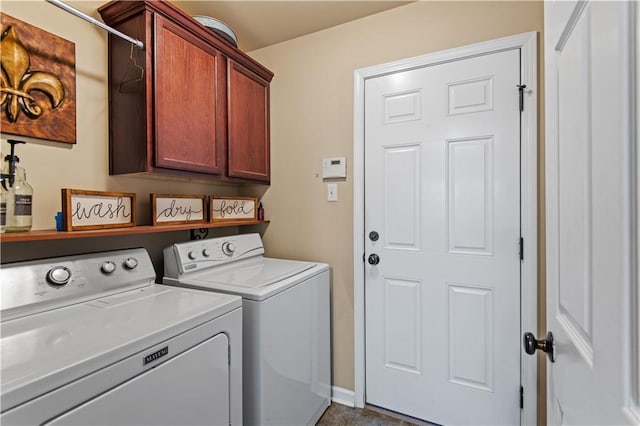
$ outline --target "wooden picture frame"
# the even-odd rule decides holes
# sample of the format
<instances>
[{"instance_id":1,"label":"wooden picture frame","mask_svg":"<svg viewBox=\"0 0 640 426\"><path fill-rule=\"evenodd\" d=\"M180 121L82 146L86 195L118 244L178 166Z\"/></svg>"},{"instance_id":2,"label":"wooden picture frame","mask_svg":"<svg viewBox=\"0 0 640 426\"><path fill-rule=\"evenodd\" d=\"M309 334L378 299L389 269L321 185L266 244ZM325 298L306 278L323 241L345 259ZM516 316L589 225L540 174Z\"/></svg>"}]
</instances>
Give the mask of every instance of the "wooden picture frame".
<instances>
[{"instance_id":1,"label":"wooden picture frame","mask_svg":"<svg viewBox=\"0 0 640 426\"><path fill-rule=\"evenodd\" d=\"M211 196L209 205L210 217L210 223L226 222L257 221L257 211L258 203L256 197L221 197Z\"/></svg>"},{"instance_id":2,"label":"wooden picture frame","mask_svg":"<svg viewBox=\"0 0 640 426\"><path fill-rule=\"evenodd\" d=\"M150 198L152 209L152 225L157 226L180 224L194 224L206 222L206 195L191 195L159 194L151 193Z\"/></svg>"},{"instance_id":3,"label":"wooden picture frame","mask_svg":"<svg viewBox=\"0 0 640 426\"><path fill-rule=\"evenodd\" d=\"M132 193L97 191L72 189L64 188L62 194L63 230L68 231L89 230L110 228L131 227L135 226L136 194Z\"/></svg>"},{"instance_id":4,"label":"wooden picture frame","mask_svg":"<svg viewBox=\"0 0 640 426\"><path fill-rule=\"evenodd\" d=\"M2 78L3 99L0 111L0 122L3 133L73 144L77 143L76 128L76 44L4 13L0 13L3 49L2 66L3 80Z\"/></svg>"}]
</instances>

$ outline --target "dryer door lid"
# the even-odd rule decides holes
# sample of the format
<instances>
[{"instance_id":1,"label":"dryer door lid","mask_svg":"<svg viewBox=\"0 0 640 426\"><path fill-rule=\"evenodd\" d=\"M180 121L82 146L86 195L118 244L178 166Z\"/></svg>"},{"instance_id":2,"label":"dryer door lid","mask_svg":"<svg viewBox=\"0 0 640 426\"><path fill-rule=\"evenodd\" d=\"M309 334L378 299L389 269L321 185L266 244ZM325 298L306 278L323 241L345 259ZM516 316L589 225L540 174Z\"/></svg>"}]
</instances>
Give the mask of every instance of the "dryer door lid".
<instances>
[{"instance_id":1,"label":"dryer door lid","mask_svg":"<svg viewBox=\"0 0 640 426\"><path fill-rule=\"evenodd\" d=\"M154 285L108 296L94 300L4 322L0 326L1 338L2 371L0 387L2 391L1 407L3 411L106 367L121 359L131 356L168 339L227 313L241 306L241 298L231 295L197 292L160 285Z\"/></svg>"}]
</instances>

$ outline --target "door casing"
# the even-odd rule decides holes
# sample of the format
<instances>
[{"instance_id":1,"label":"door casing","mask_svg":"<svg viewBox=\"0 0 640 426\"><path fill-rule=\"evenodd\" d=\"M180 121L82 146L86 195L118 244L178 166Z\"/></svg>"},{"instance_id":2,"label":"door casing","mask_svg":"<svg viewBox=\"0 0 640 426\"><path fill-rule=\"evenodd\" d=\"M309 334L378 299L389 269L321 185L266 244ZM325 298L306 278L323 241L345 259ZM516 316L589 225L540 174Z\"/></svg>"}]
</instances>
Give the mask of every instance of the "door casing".
<instances>
[{"instance_id":1,"label":"door casing","mask_svg":"<svg viewBox=\"0 0 640 426\"><path fill-rule=\"evenodd\" d=\"M523 98L524 110L521 115L521 235L523 239L524 258L521 264L521 330L537 330L538 289L537 216L537 150L538 146L537 127L537 32L530 32L497 39L355 70L354 75L354 151L353 155L354 203L354 250L353 255L354 277L354 405L362 408L365 404L365 279L363 257L365 252L364 205L364 134L365 80L388 74L511 49L521 49L521 80L526 86ZM535 425L537 420L537 359L521 351L521 382L524 389L523 409L521 423ZM514 87L514 102L517 102L517 91Z\"/></svg>"}]
</instances>

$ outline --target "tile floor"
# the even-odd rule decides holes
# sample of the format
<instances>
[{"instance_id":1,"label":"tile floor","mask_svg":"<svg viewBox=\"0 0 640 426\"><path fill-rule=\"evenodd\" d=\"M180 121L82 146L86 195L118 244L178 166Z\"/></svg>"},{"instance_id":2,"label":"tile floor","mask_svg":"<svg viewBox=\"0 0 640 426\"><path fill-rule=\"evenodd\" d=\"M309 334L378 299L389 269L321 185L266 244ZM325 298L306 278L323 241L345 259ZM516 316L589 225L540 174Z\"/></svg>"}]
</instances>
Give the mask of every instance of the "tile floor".
<instances>
[{"instance_id":1,"label":"tile floor","mask_svg":"<svg viewBox=\"0 0 640 426\"><path fill-rule=\"evenodd\" d=\"M402 416L388 415L376 408L370 407L366 407L363 409L350 407L336 403L332 403L320 419L316 426L407 426L426 425L430 424L405 418Z\"/></svg>"}]
</instances>

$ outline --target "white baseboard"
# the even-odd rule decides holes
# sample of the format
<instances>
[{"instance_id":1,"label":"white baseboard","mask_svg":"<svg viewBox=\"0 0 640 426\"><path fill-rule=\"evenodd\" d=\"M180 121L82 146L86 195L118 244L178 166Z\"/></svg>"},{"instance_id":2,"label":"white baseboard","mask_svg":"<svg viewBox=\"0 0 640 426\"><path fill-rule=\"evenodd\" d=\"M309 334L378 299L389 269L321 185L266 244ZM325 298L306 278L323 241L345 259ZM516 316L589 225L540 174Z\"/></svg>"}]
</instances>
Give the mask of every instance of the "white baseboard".
<instances>
[{"instance_id":1,"label":"white baseboard","mask_svg":"<svg viewBox=\"0 0 640 426\"><path fill-rule=\"evenodd\" d=\"M332 401L337 403L351 407L355 407L355 396L354 391L335 386L332 386Z\"/></svg>"}]
</instances>

